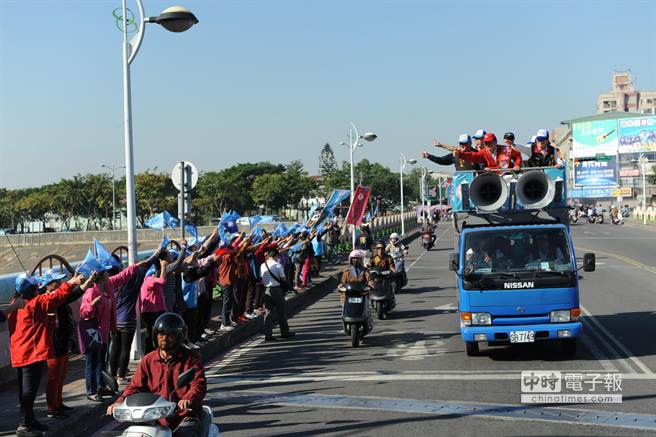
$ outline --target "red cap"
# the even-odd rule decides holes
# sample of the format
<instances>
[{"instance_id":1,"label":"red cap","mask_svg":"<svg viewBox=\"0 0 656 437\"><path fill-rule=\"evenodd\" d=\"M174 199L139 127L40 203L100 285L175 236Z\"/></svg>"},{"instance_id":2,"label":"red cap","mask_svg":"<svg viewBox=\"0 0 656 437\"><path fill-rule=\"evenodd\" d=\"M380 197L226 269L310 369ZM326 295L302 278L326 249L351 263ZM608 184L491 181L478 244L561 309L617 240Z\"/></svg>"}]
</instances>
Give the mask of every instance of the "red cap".
<instances>
[{"instance_id":1,"label":"red cap","mask_svg":"<svg viewBox=\"0 0 656 437\"><path fill-rule=\"evenodd\" d=\"M483 139L484 142L489 142L496 141L497 139L494 133L486 133Z\"/></svg>"}]
</instances>

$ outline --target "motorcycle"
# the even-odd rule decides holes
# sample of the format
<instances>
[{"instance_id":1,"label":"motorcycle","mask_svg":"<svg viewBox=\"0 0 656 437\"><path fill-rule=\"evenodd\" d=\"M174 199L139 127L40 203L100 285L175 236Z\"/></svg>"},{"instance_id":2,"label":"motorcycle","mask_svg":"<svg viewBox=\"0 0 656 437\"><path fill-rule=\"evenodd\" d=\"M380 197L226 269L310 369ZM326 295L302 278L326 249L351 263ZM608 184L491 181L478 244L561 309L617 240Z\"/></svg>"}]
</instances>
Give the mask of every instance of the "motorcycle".
<instances>
[{"instance_id":1,"label":"motorcycle","mask_svg":"<svg viewBox=\"0 0 656 437\"><path fill-rule=\"evenodd\" d=\"M345 293L345 299L342 314L342 319L344 327L344 331L351 336L352 347L359 347L360 342L373 328L373 320L370 307L368 294L369 288L362 283L356 282L347 284L338 290Z\"/></svg>"},{"instance_id":2,"label":"motorcycle","mask_svg":"<svg viewBox=\"0 0 656 437\"><path fill-rule=\"evenodd\" d=\"M172 429L159 425L158 420L173 416L178 410L177 403L166 399L158 394L141 392L129 396L119 405L114 409L113 416L116 421L121 422L134 423L119 436L123 437L138 436L163 437L173 437ZM213 413L209 406L203 405L201 421L201 431L197 436L202 437L220 437L219 428L213 423ZM195 369L192 368L180 374L175 384L176 390L184 387L190 383L194 377ZM110 375L103 371L103 378L108 387L118 393L118 384Z\"/></svg>"},{"instance_id":3,"label":"motorcycle","mask_svg":"<svg viewBox=\"0 0 656 437\"><path fill-rule=\"evenodd\" d=\"M396 298L392 286L393 281L391 277L392 272L389 270L380 271L377 269L371 269L370 277L375 284L371 290L371 304L376 313L379 320L385 319L390 311L396 306Z\"/></svg>"},{"instance_id":4,"label":"motorcycle","mask_svg":"<svg viewBox=\"0 0 656 437\"><path fill-rule=\"evenodd\" d=\"M577 223L579 218L579 214L578 211L574 210L570 210L569 214L570 222L571 223Z\"/></svg>"},{"instance_id":5,"label":"motorcycle","mask_svg":"<svg viewBox=\"0 0 656 437\"><path fill-rule=\"evenodd\" d=\"M396 294L400 293L403 287L407 286L407 276L404 265L405 265L403 252L401 251L389 253L393 259L395 264L395 268L396 272L392 274L392 284L391 282L392 291Z\"/></svg>"},{"instance_id":6,"label":"motorcycle","mask_svg":"<svg viewBox=\"0 0 656 437\"><path fill-rule=\"evenodd\" d=\"M619 225L622 224L622 218L621 220L620 216L611 216L611 223L615 225Z\"/></svg>"},{"instance_id":7,"label":"motorcycle","mask_svg":"<svg viewBox=\"0 0 656 437\"><path fill-rule=\"evenodd\" d=\"M595 223L599 224L603 224L604 222L604 218L603 213L601 214L597 214L595 217Z\"/></svg>"},{"instance_id":8,"label":"motorcycle","mask_svg":"<svg viewBox=\"0 0 656 437\"><path fill-rule=\"evenodd\" d=\"M422 233L422 243L423 247L426 251L430 251L431 247L432 249L434 245L435 238L434 234L431 232L426 232Z\"/></svg>"}]
</instances>

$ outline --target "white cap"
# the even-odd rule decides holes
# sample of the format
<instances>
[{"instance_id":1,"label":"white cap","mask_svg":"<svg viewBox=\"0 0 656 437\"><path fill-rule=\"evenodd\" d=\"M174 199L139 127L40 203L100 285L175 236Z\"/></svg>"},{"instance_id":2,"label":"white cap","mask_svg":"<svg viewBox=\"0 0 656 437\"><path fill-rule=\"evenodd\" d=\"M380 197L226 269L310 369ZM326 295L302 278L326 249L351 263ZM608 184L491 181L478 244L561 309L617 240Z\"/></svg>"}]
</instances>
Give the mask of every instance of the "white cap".
<instances>
[{"instance_id":1,"label":"white cap","mask_svg":"<svg viewBox=\"0 0 656 437\"><path fill-rule=\"evenodd\" d=\"M473 138L478 139L482 139L486 133L486 131L482 129L480 129L476 131L476 132L473 136Z\"/></svg>"},{"instance_id":2,"label":"white cap","mask_svg":"<svg viewBox=\"0 0 656 437\"><path fill-rule=\"evenodd\" d=\"M545 129L540 129L536 134L536 138L540 137L543 138L549 139L549 132Z\"/></svg>"},{"instance_id":3,"label":"white cap","mask_svg":"<svg viewBox=\"0 0 656 437\"><path fill-rule=\"evenodd\" d=\"M471 141L471 139L469 135L467 134L461 134L459 137L459 141L458 139L459 144L463 144L470 143Z\"/></svg>"}]
</instances>

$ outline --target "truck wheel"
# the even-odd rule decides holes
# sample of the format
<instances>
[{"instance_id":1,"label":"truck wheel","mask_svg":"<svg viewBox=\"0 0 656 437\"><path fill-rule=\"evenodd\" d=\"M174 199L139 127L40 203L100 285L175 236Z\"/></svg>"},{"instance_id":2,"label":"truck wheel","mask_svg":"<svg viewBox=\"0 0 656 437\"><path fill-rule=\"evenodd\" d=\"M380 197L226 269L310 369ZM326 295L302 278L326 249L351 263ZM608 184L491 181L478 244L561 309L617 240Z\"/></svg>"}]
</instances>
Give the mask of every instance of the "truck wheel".
<instances>
[{"instance_id":1,"label":"truck wheel","mask_svg":"<svg viewBox=\"0 0 656 437\"><path fill-rule=\"evenodd\" d=\"M565 354L573 356L576 355L577 349L577 343L576 339L572 338L570 339L565 339L561 340L562 349Z\"/></svg>"},{"instance_id":2,"label":"truck wheel","mask_svg":"<svg viewBox=\"0 0 656 437\"><path fill-rule=\"evenodd\" d=\"M359 334L360 334L359 326L355 325L351 325L351 333L352 347L356 348L359 347L360 338Z\"/></svg>"},{"instance_id":3,"label":"truck wheel","mask_svg":"<svg viewBox=\"0 0 656 437\"><path fill-rule=\"evenodd\" d=\"M466 350L467 356L475 356L479 355L479 347L478 342L466 342Z\"/></svg>"}]
</instances>

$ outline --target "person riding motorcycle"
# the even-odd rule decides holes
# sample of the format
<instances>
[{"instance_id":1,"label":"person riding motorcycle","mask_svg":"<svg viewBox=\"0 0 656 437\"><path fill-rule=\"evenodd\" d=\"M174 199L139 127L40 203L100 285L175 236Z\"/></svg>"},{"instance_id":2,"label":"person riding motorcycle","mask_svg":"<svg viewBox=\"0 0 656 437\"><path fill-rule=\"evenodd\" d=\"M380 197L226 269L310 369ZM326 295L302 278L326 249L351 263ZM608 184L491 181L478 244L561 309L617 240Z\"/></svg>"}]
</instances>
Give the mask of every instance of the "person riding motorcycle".
<instances>
[{"instance_id":1,"label":"person riding motorcycle","mask_svg":"<svg viewBox=\"0 0 656 437\"><path fill-rule=\"evenodd\" d=\"M385 252L386 247L384 240L380 240L375 243L374 249L374 254L370 261L370 268L376 269L382 271L389 270L394 273L396 271L396 267L393 259L390 255Z\"/></svg>"},{"instance_id":2,"label":"person riding motorcycle","mask_svg":"<svg viewBox=\"0 0 656 437\"><path fill-rule=\"evenodd\" d=\"M152 329L152 337L157 349L149 353L142 358L129 386L124 390L115 403L107 408L107 414L112 415L115 408L121 404L127 397L136 393L144 392L157 394L177 404L179 409L175 415L166 419L161 419L160 424L171 429L174 437L187 437L198 436L201 431L202 402L207 390L207 383L203 367L197 354L184 347L187 329L184 321L177 313L165 313L158 317ZM187 386L177 389L173 387L179 375L192 368L196 371L193 379Z\"/></svg>"},{"instance_id":3,"label":"person riding motorcycle","mask_svg":"<svg viewBox=\"0 0 656 437\"><path fill-rule=\"evenodd\" d=\"M400 237L398 233L395 232L390 235L389 242L386 248L386 252L390 254L396 263L397 258L402 258L408 255L408 249L405 245L400 242ZM401 272L396 272L402 274L402 282L399 288L407 284L407 275L404 267L401 263Z\"/></svg>"},{"instance_id":4,"label":"person riding motorcycle","mask_svg":"<svg viewBox=\"0 0 656 437\"><path fill-rule=\"evenodd\" d=\"M365 254L360 250L352 250L349 255L349 265L344 268L338 288L341 288L350 283L355 283L360 282L364 285L368 285L370 280L368 271L363 262ZM344 292L340 291L340 303L343 307L345 300L345 296Z\"/></svg>"},{"instance_id":5,"label":"person riding motorcycle","mask_svg":"<svg viewBox=\"0 0 656 437\"><path fill-rule=\"evenodd\" d=\"M429 234L431 235L431 243L434 244L436 240L436 236L434 233L436 226L435 224L435 226L431 223L427 221L423 223L422 228L422 235Z\"/></svg>"}]
</instances>

